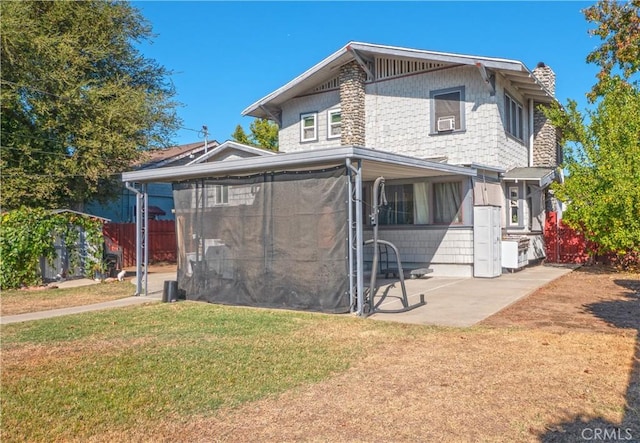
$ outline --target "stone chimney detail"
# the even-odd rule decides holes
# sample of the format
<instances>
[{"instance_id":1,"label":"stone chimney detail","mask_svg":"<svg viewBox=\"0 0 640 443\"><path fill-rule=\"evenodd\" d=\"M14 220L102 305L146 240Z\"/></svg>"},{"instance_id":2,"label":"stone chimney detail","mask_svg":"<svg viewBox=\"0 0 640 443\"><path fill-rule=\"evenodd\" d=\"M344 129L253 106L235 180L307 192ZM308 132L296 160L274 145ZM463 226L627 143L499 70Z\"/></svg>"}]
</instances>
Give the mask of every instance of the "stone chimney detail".
<instances>
[{"instance_id":1,"label":"stone chimney detail","mask_svg":"<svg viewBox=\"0 0 640 443\"><path fill-rule=\"evenodd\" d=\"M561 149L559 145L559 131L553 126L539 109L540 103L534 103L534 116L533 163L531 166L538 167L555 167L562 162ZM541 61L533 71L533 74L540 83L555 97L555 72Z\"/></svg>"},{"instance_id":2,"label":"stone chimney detail","mask_svg":"<svg viewBox=\"0 0 640 443\"><path fill-rule=\"evenodd\" d=\"M366 74L355 60L340 67L340 90L341 112L341 145L346 146L365 146L365 88Z\"/></svg>"}]
</instances>

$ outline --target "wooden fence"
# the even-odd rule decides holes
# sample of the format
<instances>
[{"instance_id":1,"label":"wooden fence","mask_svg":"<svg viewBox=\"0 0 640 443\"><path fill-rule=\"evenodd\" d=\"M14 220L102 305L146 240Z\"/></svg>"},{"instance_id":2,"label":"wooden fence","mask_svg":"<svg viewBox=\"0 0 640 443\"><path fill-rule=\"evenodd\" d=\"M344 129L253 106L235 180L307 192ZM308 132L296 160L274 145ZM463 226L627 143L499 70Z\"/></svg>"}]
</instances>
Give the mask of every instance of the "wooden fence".
<instances>
[{"instance_id":1,"label":"wooden fence","mask_svg":"<svg viewBox=\"0 0 640 443\"><path fill-rule=\"evenodd\" d=\"M554 263L569 263L580 264L588 262L590 258L588 251L590 247L593 248L582 234L565 225L562 220L558 220L556 212L548 212L544 232L546 255L547 262Z\"/></svg>"},{"instance_id":2,"label":"wooden fence","mask_svg":"<svg viewBox=\"0 0 640 443\"><path fill-rule=\"evenodd\" d=\"M175 222L172 220L149 220L149 234L148 238L149 246L149 263L155 263L159 262L176 263L176 237ZM113 252L118 251L122 256L122 267L136 266L136 223L106 223L103 229L103 233L109 249Z\"/></svg>"}]
</instances>

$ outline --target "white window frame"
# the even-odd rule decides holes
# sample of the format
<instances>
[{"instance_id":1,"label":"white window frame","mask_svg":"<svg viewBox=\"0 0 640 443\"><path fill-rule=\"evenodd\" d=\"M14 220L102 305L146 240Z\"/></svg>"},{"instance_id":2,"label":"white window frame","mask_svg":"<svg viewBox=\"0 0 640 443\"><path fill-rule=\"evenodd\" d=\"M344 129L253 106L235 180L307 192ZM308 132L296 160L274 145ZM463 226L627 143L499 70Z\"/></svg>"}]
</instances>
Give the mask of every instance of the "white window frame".
<instances>
[{"instance_id":1,"label":"white window frame","mask_svg":"<svg viewBox=\"0 0 640 443\"><path fill-rule=\"evenodd\" d=\"M508 226L521 226L520 199L520 186L508 186L508 211L507 215L508 219ZM515 221L513 220L515 215Z\"/></svg>"},{"instance_id":2,"label":"white window frame","mask_svg":"<svg viewBox=\"0 0 640 443\"><path fill-rule=\"evenodd\" d=\"M518 140L523 142L525 138L524 132L524 108L517 100L507 93L505 93L504 107L505 107L504 117L505 123L505 130L509 135ZM514 118L514 111L515 113L515 121Z\"/></svg>"},{"instance_id":3,"label":"white window frame","mask_svg":"<svg viewBox=\"0 0 640 443\"><path fill-rule=\"evenodd\" d=\"M340 122L334 123L332 121L332 116L338 113L341 117L341 108L333 109L327 111L327 139L335 139L341 137L341 130L342 122L340 116ZM340 130L339 134L333 134L333 130L337 126Z\"/></svg>"},{"instance_id":4,"label":"white window frame","mask_svg":"<svg viewBox=\"0 0 640 443\"><path fill-rule=\"evenodd\" d=\"M430 135L440 135L458 132L462 132L466 130L465 105L465 86L462 85L445 89L430 91L430 104L431 108L430 117ZM454 130L438 131L438 120L439 120L450 116L442 115L438 117L436 108L438 96L447 95L447 94L458 93L459 95L459 116L453 115L450 117L454 117Z\"/></svg>"},{"instance_id":5,"label":"white window frame","mask_svg":"<svg viewBox=\"0 0 640 443\"><path fill-rule=\"evenodd\" d=\"M310 113L305 113L300 115L300 138L301 142L317 141L318 125L317 112ZM307 118L313 118L313 126L305 127L305 122ZM305 137L305 129L313 129L313 137Z\"/></svg>"}]
</instances>

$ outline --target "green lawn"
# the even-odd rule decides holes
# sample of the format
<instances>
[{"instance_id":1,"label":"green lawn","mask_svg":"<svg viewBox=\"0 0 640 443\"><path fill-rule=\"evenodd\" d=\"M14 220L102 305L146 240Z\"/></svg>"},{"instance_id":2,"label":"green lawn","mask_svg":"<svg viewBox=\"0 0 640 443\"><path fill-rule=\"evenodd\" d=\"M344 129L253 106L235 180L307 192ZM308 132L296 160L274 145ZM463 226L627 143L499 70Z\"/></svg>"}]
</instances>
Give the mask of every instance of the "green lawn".
<instances>
[{"instance_id":1,"label":"green lawn","mask_svg":"<svg viewBox=\"0 0 640 443\"><path fill-rule=\"evenodd\" d=\"M346 368L372 340L361 336L368 331L386 329L384 324L351 318L290 312L247 309L186 302L121 309L2 326L2 441L46 441L89 438L114 429L124 430L169 417L209 414L222 407L231 407L268 395L282 392L299 384L318 381Z\"/></svg>"}]
</instances>

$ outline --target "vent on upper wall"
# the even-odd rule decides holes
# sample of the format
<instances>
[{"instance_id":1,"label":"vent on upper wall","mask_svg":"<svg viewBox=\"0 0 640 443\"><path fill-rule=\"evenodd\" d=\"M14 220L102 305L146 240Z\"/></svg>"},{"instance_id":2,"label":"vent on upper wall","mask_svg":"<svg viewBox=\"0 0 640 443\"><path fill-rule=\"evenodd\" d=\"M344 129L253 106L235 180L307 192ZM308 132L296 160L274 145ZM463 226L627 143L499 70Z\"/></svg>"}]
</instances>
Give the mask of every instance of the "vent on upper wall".
<instances>
[{"instance_id":1,"label":"vent on upper wall","mask_svg":"<svg viewBox=\"0 0 640 443\"><path fill-rule=\"evenodd\" d=\"M339 79L339 75L335 77L326 82L321 84L315 88L314 88L313 92L320 92L334 89L338 89L340 85Z\"/></svg>"},{"instance_id":2,"label":"vent on upper wall","mask_svg":"<svg viewBox=\"0 0 640 443\"><path fill-rule=\"evenodd\" d=\"M455 129L455 117L453 116L449 116L445 117L442 117L438 118L437 123L437 131L439 132L452 131Z\"/></svg>"},{"instance_id":3,"label":"vent on upper wall","mask_svg":"<svg viewBox=\"0 0 640 443\"><path fill-rule=\"evenodd\" d=\"M428 71L446 67L448 64L434 62L414 60L406 60L394 58L376 58L375 63L376 71L375 69L376 77L378 80L415 73Z\"/></svg>"}]
</instances>

